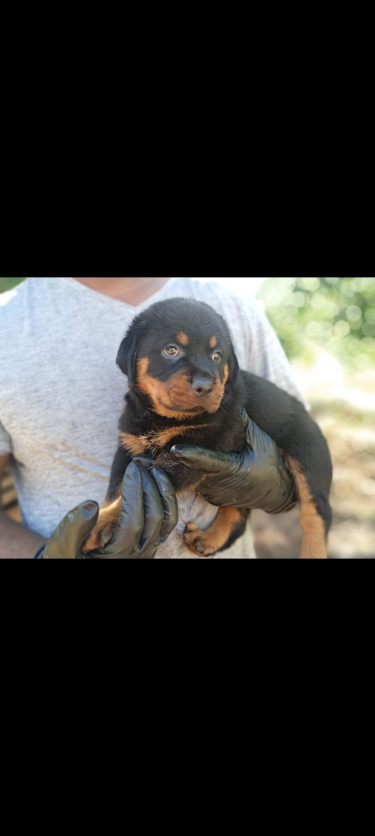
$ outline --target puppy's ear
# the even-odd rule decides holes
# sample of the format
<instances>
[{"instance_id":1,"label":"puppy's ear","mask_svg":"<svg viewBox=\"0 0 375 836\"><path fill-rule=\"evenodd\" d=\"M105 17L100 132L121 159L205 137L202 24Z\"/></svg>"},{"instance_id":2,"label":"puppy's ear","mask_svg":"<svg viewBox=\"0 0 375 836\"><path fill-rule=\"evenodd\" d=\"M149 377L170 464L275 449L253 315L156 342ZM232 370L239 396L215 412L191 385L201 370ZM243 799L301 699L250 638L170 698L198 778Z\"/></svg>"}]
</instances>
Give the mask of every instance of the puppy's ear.
<instances>
[{"instance_id":1,"label":"puppy's ear","mask_svg":"<svg viewBox=\"0 0 375 836\"><path fill-rule=\"evenodd\" d=\"M146 321L142 314L135 318L120 346L117 357L117 364L121 370L128 378L129 389L133 388L136 382L136 365L137 347L140 339L145 331L146 325Z\"/></svg>"},{"instance_id":2,"label":"puppy's ear","mask_svg":"<svg viewBox=\"0 0 375 836\"><path fill-rule=\"evenodd\" d=\"M239 366L238 362L233 346L231 339L230 341L230 348L229 371L229 381L232 386L235 386L237 382L239 374Z\"/></svg>"}]
</instances>

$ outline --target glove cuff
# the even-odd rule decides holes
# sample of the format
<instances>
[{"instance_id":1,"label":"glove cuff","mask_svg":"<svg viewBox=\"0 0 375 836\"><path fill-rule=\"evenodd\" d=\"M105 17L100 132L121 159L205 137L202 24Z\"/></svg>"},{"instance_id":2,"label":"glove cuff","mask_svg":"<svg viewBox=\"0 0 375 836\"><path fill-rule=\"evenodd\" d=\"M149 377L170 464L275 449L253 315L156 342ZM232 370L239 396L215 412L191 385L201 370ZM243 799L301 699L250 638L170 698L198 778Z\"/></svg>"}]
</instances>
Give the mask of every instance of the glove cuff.
<instances>
[{"instance_id":1,"label":"glove cuff","mask_svg":"<svg viewBox=\"0 0 375 836\"><path fill-rule=\"evenodd\" d=\"M47 544L45 542L38 550L34 555L32 559L43 559L44 552Z\"/></svg>"}]
</instances>

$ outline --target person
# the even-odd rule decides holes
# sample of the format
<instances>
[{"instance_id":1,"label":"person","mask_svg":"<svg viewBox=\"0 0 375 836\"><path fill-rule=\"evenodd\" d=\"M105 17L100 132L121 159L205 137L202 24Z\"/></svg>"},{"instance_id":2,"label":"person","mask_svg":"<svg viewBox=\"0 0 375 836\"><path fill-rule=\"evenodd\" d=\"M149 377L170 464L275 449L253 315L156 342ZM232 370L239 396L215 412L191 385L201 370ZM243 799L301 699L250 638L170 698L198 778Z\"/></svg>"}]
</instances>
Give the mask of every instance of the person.
<instances>
[{"instance_id":1,"label":"person","mask_svg":"<svg viewBox=\"0 0 375 836\"><path fill-rule=\"evenodd\" d=\"M277 336L251 293L239 296L216 282L183 278L139 277L30 278L14 289L0 296L0 478L10 463L18 494L22 519L21 525L0 512L0 558L58 557L67 558L83 557L80 549L94 524L107 489L110 469L118 439L118 425L127 383L115 363L118 347L134 316L158 300L186 297L206 302L225 318L230 328L240 367L272 381L303 401ZM148 462L137 457L128 468L124 478L122 512L113 542L96 557L192 558L181 537L187 523L192 520L204 529L215 519L218 504L226 504L228 487L235 478L245 500L274 514L295 505L295 487L275 444L256 427L248 426L250 443L241 458L222 457L186 447L182 452L186 466L197 459L211 471L210 501L190 490L176 499L173 488L164 473L149 469ZM245 533L234 545L215 557L230 558L255 558L250 521ZM272 508L263 497L272 493ZM273 482L264 488L265 478Z\"/></svg>"}]
</instances>

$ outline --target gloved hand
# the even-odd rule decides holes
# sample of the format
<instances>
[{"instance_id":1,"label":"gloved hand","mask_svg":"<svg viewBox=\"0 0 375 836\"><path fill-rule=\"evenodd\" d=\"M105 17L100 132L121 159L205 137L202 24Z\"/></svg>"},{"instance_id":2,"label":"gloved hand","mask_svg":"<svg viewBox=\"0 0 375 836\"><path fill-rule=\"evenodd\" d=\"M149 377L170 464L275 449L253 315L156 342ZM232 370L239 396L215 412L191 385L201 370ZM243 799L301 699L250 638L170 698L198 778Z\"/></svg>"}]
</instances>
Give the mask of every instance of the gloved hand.
<instances>
[{"instance_id":1,"label":"gloved hand","mask_svg":"<svg viewBox=\"0 0 375 836\"><path fill-rule=\"evenodd\" d=\"M78 506L66 515L46 544L44 550L37 553L34 558L57 559L153 558L160 544L165 541L178 522L177 502L173 486L165 473L158 468L148 469L153 464L149 458L138 456L130 463L126 471L123 482L121 511L118 523L111 541L105 548L84 555L81 550L98 518L99 507L96 502L89 501Z\"/></svg>"},{"instance_id":2,"label":"gloved hand","mask_svg":"<svg viewBox=\"0 0 375 836\"><path fill-rule=\"evenodd\" d=\"M199 486L199 493L213 505L220 506L255 508L274 514L290 510L297 502L296 488L293 477L287 468L286 463L274 441L249 418L244 409L241 415L246 433L246 448L240 453L224 453L205 449L192 445L178 444L171 448L177 460L189 468L205 471L207 475Z\"/></svg>"}]
</instances>

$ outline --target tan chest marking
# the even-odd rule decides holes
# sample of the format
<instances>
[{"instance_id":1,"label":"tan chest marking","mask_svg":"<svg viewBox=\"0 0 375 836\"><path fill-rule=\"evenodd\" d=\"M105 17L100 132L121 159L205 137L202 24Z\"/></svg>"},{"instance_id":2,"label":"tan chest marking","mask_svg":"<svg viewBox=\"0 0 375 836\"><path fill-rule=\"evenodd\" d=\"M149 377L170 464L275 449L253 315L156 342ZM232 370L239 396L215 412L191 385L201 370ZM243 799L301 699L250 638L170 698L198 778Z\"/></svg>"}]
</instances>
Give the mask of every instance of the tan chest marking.
<instances>
[{"instance_id":1,"label":"tan chest marking","mask_svg":"<svg viewBox=\"0 0 375 836\"><path fill-rule=\"evenodd\" d=\"M152 431L146 435L136 436L130 434L120 433L121 445L133 456L142 454L147 450L155 453L164 447L176 437L187 434L191 431L206 428L206 424L172 427L161 431Z\"/></svg>"},{"instance_id":2,"label":"tan chest marking","mask_svg":"<svg viewBox=\"0 0 375 836\"><path fill-rule=\"evenodd\" d=\"M204 428L208 425L202 424L196 425L175 427L166 429L158 433L150 434L150 445L154 448L159 449L165 446L176 437L187 434L191 431Z\"/></svg>"},{"instance_id":3,"label":"tan chest marking","mask_svg":"<svg viewBox=\"0 0 375 836\"><path fill-rule=\"evenodd\" d=\"M122 446L133 456L140 455L145 452L147 440L147 436L137 436L129 434L120 433L120 438Z\"/></svg>"}]
</instances>

